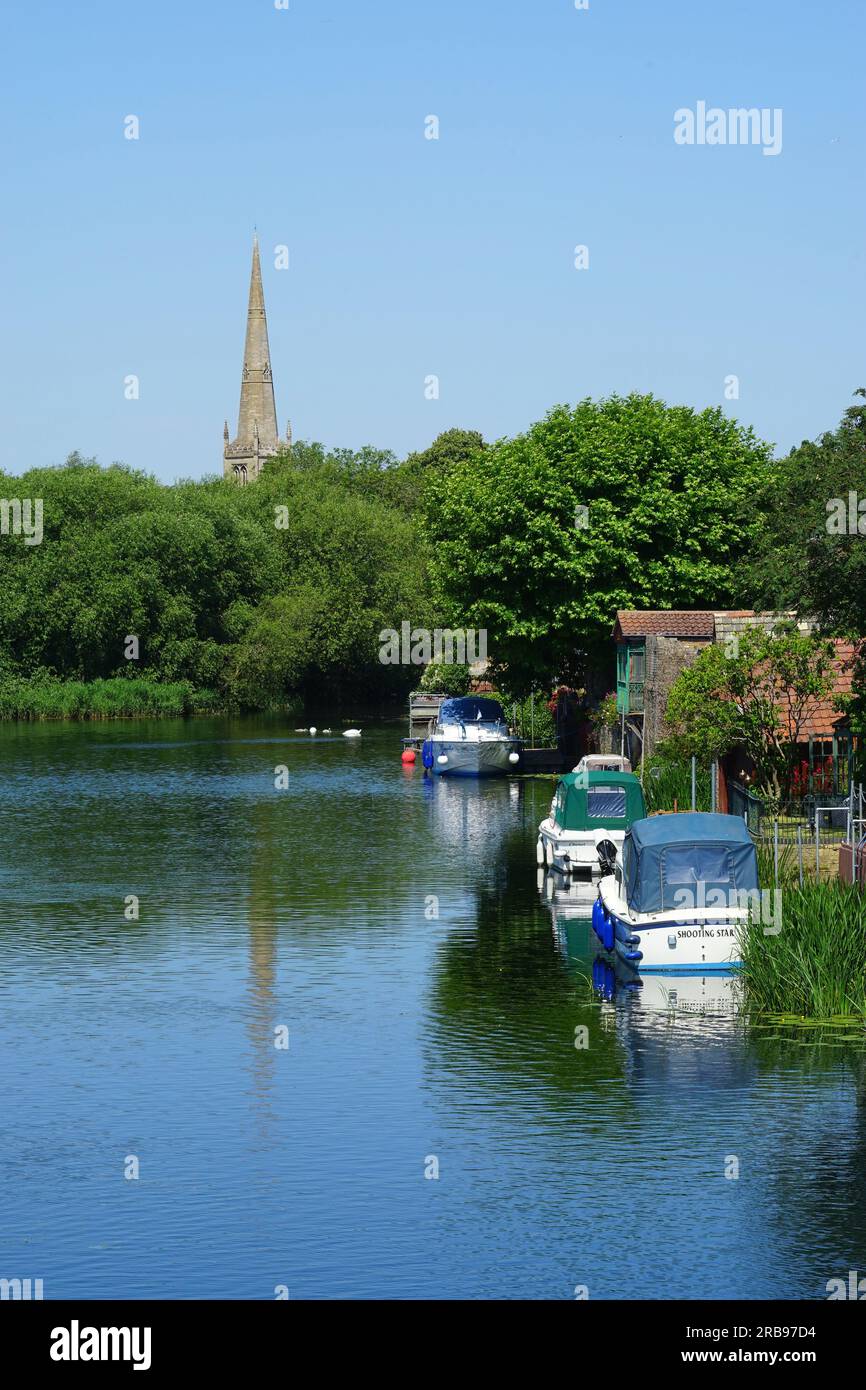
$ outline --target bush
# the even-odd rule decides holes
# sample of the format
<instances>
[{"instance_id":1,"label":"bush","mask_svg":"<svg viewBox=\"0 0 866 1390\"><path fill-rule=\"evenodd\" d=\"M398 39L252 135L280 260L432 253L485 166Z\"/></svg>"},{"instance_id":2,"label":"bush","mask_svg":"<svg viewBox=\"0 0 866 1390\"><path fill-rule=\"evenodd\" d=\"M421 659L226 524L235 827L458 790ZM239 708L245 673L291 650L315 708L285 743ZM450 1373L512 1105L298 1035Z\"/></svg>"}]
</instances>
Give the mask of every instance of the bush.
<instances>
[{"instance_id":1,"label":"bush","mask_svg":"<svg viewBox=\"0 0 866 1390\"><path fill-rule=\"evenodd\" d=\"M426 668L421 677L418 689L428 693L439 693L453 697L459 697L468 694L471 681L471 674L468 665L449 664L438 662L431 662Z\"/></svg>"},{"instance_id":2,"label":"bush","mask_svg":"<svg viewBox=\"0 0 866 1390\"><path fill-rule=\"evenodd\" d=\"M556 729L554 716L548 706L548 695L540 691L535 691L534 696L529 696L521 701L511 701L506 695L501 699L506 712L506 717L510 723L512 716L512 708L516 704L516 729L520 737L535 747L556 747Z\"/></svg>"},{"instance_id":3,"label":"bush","mask_svg":"<svg viewBox=\"0 0 866 1390\"><path fill-rule=\"evenodd\" d=\"M620 723L620 716L617 706L617 698L615 693L609 693L604 698L593 715L591 721L594 727L609 729L615 728Z\"/></svg>"},{"instance_id":4,"label":"bush","mask_svg":"<svg viewBox=\"0 0 866 1390\"><path fill-rule=\"evenodd\" d=\"M212 691L196 691L189 681L164 682L143 678L96 679L92 681L60 680L49 672L41 671L30 678L6 671L0 677L0 719L46 720L51 719L91 719L164 716L180 717L212 710L220 705L219 697Z\"/></svg>"}]
</instances>

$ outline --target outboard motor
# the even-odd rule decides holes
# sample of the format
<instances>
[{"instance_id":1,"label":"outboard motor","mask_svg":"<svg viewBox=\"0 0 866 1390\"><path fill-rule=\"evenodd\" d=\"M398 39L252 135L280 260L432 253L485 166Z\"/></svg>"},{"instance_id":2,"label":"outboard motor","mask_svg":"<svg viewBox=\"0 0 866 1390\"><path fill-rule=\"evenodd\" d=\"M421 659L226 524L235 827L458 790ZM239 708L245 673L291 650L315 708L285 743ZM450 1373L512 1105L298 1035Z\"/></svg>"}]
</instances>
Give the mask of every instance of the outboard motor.
<instances>
[{"instance_id":1,"label":"outboard motor","mask_svg":"<svg viewBox=\"0 0 866 1390\"><path fill-rule=\"evenodd\" d=\"M610 839L602 838L596 842L596 849L602 876L606 876L613 873L617 855L617 848Z\"/></svg>"}]
</instances>

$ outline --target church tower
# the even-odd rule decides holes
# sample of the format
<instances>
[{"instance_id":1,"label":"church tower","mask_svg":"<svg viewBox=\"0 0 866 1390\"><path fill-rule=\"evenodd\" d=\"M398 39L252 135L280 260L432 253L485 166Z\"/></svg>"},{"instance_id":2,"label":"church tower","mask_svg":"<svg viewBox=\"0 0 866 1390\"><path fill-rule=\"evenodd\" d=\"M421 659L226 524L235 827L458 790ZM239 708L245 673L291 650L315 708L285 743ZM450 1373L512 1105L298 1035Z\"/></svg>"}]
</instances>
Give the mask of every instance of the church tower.
<instances>
[{"instance_id":1,"label":"church tower","mask_svg":"<svg viewBox=\"0 0 866 1390\"><path fill-rule=\"evenodd\" d=\"M268 458L273 457L281 447L278 431L261 272L258 238L254 235L248 310L237 436L230 442L227 421L224 430L224 476L243 484L254 481L258 477Z\"/></svg>"}]
</instances>

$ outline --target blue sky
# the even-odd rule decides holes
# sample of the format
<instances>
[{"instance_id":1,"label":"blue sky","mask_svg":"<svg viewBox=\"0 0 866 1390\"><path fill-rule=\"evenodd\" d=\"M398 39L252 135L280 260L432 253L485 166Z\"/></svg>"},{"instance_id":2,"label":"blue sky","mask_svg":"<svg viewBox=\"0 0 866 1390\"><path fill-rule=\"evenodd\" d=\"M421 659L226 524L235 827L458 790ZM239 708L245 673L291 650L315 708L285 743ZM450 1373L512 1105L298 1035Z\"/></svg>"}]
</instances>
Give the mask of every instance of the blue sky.
<instances>
[{"instance_id":1,"label":"blue sky","mask_svg":"<svg viewBox=\"0 0 866 1390\"><path fill-rule=\"evenodd\" d=\"M150 0L145 4L48 2L7 9L3 23L4 83L0 93L4 215L0 221L4 313L0 466L11 472L60 461L72 450L150 470L165 480L220 471L224 417L235 434L252 227L260 231L279 424L291 417L295 436L337 445L375 444L405 454L454 424L495 438L521 431L555 404L634 388L697 407L718 403L782 449L833 426L866 376L864 356L864 4L856 0L591 0L586 12L569 0L291 0L288 12L268 0ZM753 146L677 146L673 112L697 104L783 109L783 148L776 158ZM289 245L291 269L274 269L273 246ZM124 117L139 116L140 140L124 140ZM574 270L575 245L589 246L589 270ZM139 400L124 399L126 375L140 377ZM427 115L440 118L439 141L423 138ZM425 400L425 377L440 377L440 399ZM725 377L739 377L739 400L725 400Z\"/></svg>"}]
</instances>

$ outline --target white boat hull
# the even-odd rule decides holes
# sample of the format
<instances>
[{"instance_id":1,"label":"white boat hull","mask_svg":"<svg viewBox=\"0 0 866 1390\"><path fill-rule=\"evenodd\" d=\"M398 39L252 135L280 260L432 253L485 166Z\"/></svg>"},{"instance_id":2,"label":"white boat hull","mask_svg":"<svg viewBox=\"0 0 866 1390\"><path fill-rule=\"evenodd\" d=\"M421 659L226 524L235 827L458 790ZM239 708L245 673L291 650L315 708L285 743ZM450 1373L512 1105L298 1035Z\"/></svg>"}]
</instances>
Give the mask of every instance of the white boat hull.
<instances>
[{"instance_id":1,"label":"white boat hull","mask_svg":"<svg viewBox=\"0 0 866 1390\"><path fill-rule=\"evenodd\" d=\"M732 970L741 964L740 934L748 918L748 909L739 907L709 907L650 914L631 913L620 894L616 878L611 874L600 881L598 902L593 909L593 930L605 949L620 956L627 964L643 973L698 973L713 970Z\"/></svg>"},{"instance_id":2,"label":"white boat hull","mask_svg":"<svg viewBox=\"0 0 866 1390\"><path fill-rule=\"evenodd\" d=\"M432 770L436 775L467 776L482 776L501 775L519 770L520 741L512 739L463 739L457 740L439 739L435 737L431 740L433 757ZM512 761L511 754L517 754L516 760Z\"/></svg>"},{"instance_id":3,"label":"white boat hull","mask_svg":"<svg viewBox=\"0 0 866 1390\"><path fill-rule=\"evenodd\" d=\"M601 874L597 845L602 839L611 842L621 856L625 835L625 830L557 831L550 816L539 825L539 862L550 868L556 869L563 873L584 873Z\"/></svg>"}]
</instances>

